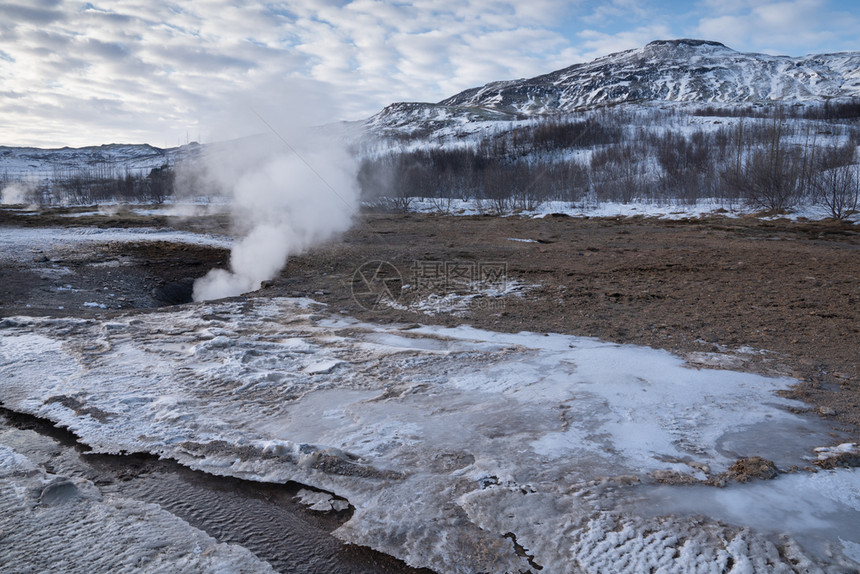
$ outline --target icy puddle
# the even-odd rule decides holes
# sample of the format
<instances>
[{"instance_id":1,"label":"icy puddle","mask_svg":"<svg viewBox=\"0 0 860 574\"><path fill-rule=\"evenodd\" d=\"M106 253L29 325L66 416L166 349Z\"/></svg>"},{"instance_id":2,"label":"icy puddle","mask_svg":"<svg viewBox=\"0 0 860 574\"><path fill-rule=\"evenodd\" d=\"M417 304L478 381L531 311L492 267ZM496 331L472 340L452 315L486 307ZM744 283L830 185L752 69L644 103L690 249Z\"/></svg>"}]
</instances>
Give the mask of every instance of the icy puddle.
<instances>
[{"instance_id":1,"label":"icy puddle","mask_svg":"<svg viewBox=\"0 0 860 574\"><path fill-rule=\"evenodd\" d=\"M438 572L603 571L850 571L858 569L860 534L857 475L850 469L781 475L772 480L717 487L660 485L656 478L678 482L714 481L741 457L758 456L775 461L780 470L808 465L815 447L832 445L830 429L817 418L792 414L787 407L800 405L774 394L794 381L723 370L695 369L667 352L560 335L502 334L467 328L424 327L405 330L334 317L308 299L255 300L194 305L107 320L15 318L0 322L0 399L7 408L44 417L72 430L97 452L149 452L210 473L267 482L295 481L339 494L356 507L352 518L333 533L342 540L365 545Z\"/></svg>"},{"instance_id":2,"label":"icy puddle","mask_svg":"<svg viewBox=\"0 0 860 574\"><path fill-rule=\"evenodd\" d=\"M10 261L31 261L35 252L53 255L57 253L68 253L78 248L84 243L105 243L121 241L162 241L212 246L216 247L229 248L233 242L227 237L208 234L201 234L167 229L145 228L103 228L81 227L59 228L25 228L0 226L0 259Z\"/></svg>"},{"instance_id":3,"label":"icy puddle","mask_svg":"<svg viewBox=\"0 0 860 574\"><path fill-rule=\"evenodd\" d=\"M774 481L757 481L728 488L693 486L681 489L663 486L644 489L641 511L655 515L669 513L684 515L704 515L733 525L750 527L775 534L789 532L803 543L804 549L816 553L820 559L826 559L832 541L839 540L846 554L860 563L860 470L851 469L838 472L801 473L785 475Z\"/></svg>"}]
</instances>

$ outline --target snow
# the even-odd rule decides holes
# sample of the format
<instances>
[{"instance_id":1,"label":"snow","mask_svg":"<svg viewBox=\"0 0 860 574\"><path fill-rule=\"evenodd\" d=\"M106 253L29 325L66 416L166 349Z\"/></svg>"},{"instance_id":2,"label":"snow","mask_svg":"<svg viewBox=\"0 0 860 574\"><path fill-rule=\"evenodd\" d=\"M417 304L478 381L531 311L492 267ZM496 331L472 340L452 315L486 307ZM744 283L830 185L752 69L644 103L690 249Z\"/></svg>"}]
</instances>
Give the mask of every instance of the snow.
<instances>
[{"instance_id":1,"label":"snow","mask_svg":"<svg viewBox=\"0 0 860 574\"><path fill-rule=\"evenodd\" d=\"M455 292L441 294L437 293L428 293L405 304L398 301L383 299L379 304L401 310L406 310L430 316L442 313L447 313L459 317L464 315L470 309L478 308L501 312L505 309L505 296L523 296L527 291L536 287L535 285L527 285L515 280L506 280L497 284L483 284L479 283L469 286L466 292L461 293ZM408 291L412 285L403 285L404 290Z\"/></svg>"},{"instance_id":2,"label":"snow","mask_svg":"<svg viewBox=\"0 0 860 574\"><path fill-rule=\"evenodd\" d=\"M147 228L94 228L90 227L48 228L34 228L0 227L0 260L11 261L28 261L33 259L33 253L46 254L58 253L85 243L93 244L100 243L142 241L161 241L229 248L233 241L228 237L210 234L202 234L165 229ZM22 245L27 245L27 251L20 250Z\"/></svg>"},{"instance_id":3,"label":"snow","mask_svg":"<svg viewBox=\"0 0 860 574\"><path fill-rule=\"evenodd\" d=\"M833 447L820 447L815 449L818 460L826 460L846 455L853 455L860 458L860 445L857 443L844 443Z\"/></svg>"},{"instance_id":4,"label":"snow","mask_svg":"<svg viewBox=\"0 0 860 574\"><path fill-rule=\"evenodd\" d=\"M650 217L671 220L689 219L712 216L737 217L758 212L759 209L746 207L738 203L731 204L715 199L708 199L693 203L636 201L627 203L615 202L574 202L550 201L542 203L532 210L512 209L502 215L515 215L538 218L544 217L554 214L562 214L574 217ZM491 206L478 200L463 200L453 199L445 201L444 213L451 215L475 215L494 212ZM830 212L821 206L809 206L801 205L794 208L790 213L770 218L822 220L831 217ZM439 213L439 200L416 198L410 204L410 210L417 213ZM860 222L860 213L851 216L848 220L856 223ZM512 241L525 242L534 241L526 238L508 238Z\"/></svg>"},{"instance_id":5,"label":"snow","mask_svg":"<svg viewBox=\"0 0 860 574\"><path fill-rule=\"evenodd\" d=\"M194 144L174 148L162 149L144 144L106 144L106 145L77 148L41 149L37 148L0 146L0 172L10 180L38 181L84 173L122 177L127 173L135 175L146 175L154 168L159 168L165 165L172 165L200 154L201 146Z\"/></svg>"},{"instance_id":6,"label":"snow","mask_svg":"<svg viewBox=\"0 0 860 574\"><path fill-rule=\"evenodd\" d=\"M808 463L817 448L833 443L827 426L818 419L786 410L798 404L775 394L794 380L694 367L668 352L563 335L530 333L506 334L461 327L375 325L335 315L307 299L277 298L189 305L179 309L103 319L11 318L0 323L0 399L6 407L44 417L72 430L97 452L150 452L211 473L272 482L293 480L347 499L356 512L335 535L441 571L526 571L530 560L553 573L578 563L583 570L689 571L721 564L738 573L748 566L788 571L792 561L835 569L853 567L860 536L856 472L848 470L781 476L770 482L724 488L658 486L653 476L669 471L700 479L726 470L739 457L756 455L779 460L780 468ZM307 493L307 504L328 509L338 500ZM807 546L805 537L811 524L823 525L822 535ZM532 558L520 557L506 533L511 533ZM693 517L701 498L706 516ZM738 511L747 506L758 510L749 517ZM751 507L756 496L768 502Z\"/></svg>"},{"instance_id":7,"label":"snow","mask_svg":"<svg viewBox=\"0 0 860 574\"><path fill-rule=\"evenodd\" d=\"M726 489L719 489L697 486L681 489L661 486L648 493L648 500L642 504L645 514L664 514L668 512L681 515L704 514L730 524L780 533L787 527L809 548L823 555L826 551L828 541L839 540L844 549L850 552L859 537L848 533L858 531L860 507L860 470L856 469L786 475L772 482L759 481ZM792 500L791 504L785 504L785 500Z\"/></svg>"},{"instance_id":8,"label":"snow","mask_svg":"<svg viewBox=\"0 0 860 574\"><path fill-rule=\"evenodd\" d=\"M619 103L633 100L732 103L748 101L781 100L791 102L856 97L860 92L850 80L856 77L860 53L824 54L797 58L740 53L721 45L717 46L680 40L667 42L654 42L642 48L616 53L535 78L506 82L495 82L457 94L433 106L472 107L494 112L542 114L583 109L598 103ZM423 111L411 104L412 108L405 110L390 106L393 111L419 113Z\"/></svg>"}]
</instances>

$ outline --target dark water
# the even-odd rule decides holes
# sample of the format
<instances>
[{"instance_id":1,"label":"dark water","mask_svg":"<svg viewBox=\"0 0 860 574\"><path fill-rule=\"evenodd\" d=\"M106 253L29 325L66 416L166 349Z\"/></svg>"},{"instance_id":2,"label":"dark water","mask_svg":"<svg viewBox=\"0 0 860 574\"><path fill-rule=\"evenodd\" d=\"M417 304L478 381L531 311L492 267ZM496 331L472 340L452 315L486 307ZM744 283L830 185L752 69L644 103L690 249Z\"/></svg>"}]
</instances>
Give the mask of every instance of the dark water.
<instances>
[{"instance_id":1,"label":"dark water","mask_svg":"<svg viewBox=\"0 0 860 574\"><path fill-rule=\"evenodd\" d=\"M114 493L123 497L157 504L221 542L241 545L283 573L380 573L433 573L429 570L411 568L401 561L368 548L343 544L330 533L350 518L352 510L323 513L311 511L293 499L304 486L296 483L269 484L215 476L188 469L170 460L161 460L147 454L107 455L87 453L72 433L54 427L46 421L0 408L0 431L13 441L15 450L40 462L47 471L68 476L80 476L92 481L105 493Z\"/></svg>"}]
</instances>

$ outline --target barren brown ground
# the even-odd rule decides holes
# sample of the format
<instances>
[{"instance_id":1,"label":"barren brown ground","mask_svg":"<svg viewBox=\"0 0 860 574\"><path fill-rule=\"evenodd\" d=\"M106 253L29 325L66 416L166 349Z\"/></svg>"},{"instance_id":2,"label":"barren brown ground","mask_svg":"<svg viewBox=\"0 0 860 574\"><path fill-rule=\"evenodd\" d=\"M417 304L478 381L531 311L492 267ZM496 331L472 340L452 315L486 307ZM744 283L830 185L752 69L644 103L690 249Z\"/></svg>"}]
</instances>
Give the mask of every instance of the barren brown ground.
<instances>
[{"instance_id":1,"label":"barren brown ground","mask_svg":"<svg viewBox=\"0 0 860 574\"><path fill-rule=\"evenodd\" d=\"M665 349L686 355L749 347L765 352L739 355L735 366L768 374L794 376L802 382L789 395L807 401L819 414L857 427L860 421L860 227L842 223L713 217L697 220L672 221L640 218L586 219L552 216L542 219L480 216L384 215L369 215L340 241L290 260L284 272L259 296L307 294L337 310L367 321L466 324L493 330L567 333ZM433 261L462 263L505 262L508 280L536 286L494 302L478 298L460 316L444 313L433 316L381 306L367 311L350 294L356 269L371 260L388 261L398 269L405 284L414 284L413 263ZM415 296L410 290L400 293L399 303L408 303ZM537 242L511 241L526 238Z\"/></svg>"},{"instance_id":2,"label":"barren brown ground","mask_svg":"<svg viewBox=\"0 0 860 574\"><path fill-rule=\"evenodd\" d=\"M748 348L763 352L739 353L725 366L799 378L801 382L789 394L856 435L860 420L860 229L853 224L721 217L674 221L641 218L585 219L554 216L543 218L398 214L362 214L351 231L335 241L290 259L282 273L265 288L248 296L309 296L328 305L329 309L369 321L402 323L465 324L493 330L565 333L662 348L687 356L692 363L707 361L707 353ZM62 262L78 274L61 281L84 284L79 297L90 298L103 284L124 297L113 309L80 309L80 304L57 311L57 292L35 282L25 265L0 268L0 316L19 314L97 314L158 305L151 291L159 285L202 275L212 265L226 265L228 254L223 250L193 246L118 243L105 247L92 258L126 258L123 267L102 271L87 264L87 258ZM399 287L414 283L414 263L447 262L463 267L485 263L504 263L507 281L531 286L499 299L477 298L462 312L430 315L402 309L428 293ZM388 281L400 309L381 303L374 308L352 297L356 270L369 261L391 262L403 281ZM167 223L176 227L224 231L228 225L224 216L182 223L165 219L21 217L4 216L0 224L133 226Z\"/></svg>"}]
</instances>

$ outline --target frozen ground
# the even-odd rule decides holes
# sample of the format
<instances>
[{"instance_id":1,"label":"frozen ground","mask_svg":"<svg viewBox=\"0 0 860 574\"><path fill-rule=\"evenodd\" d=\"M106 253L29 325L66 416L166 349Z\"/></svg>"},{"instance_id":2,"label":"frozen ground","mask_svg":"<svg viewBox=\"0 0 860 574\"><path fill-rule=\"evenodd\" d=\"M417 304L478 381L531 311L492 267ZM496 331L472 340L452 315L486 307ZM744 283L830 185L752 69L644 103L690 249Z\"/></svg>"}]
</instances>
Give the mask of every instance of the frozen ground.
<instances>
[{"instance_id":1,"label":"frozen ground","mask_svg":"<svg viewBox=\"0 0 860 574\"><path fill-rule=\"evenodd\" d=\"M85 243L100 243L140 241L161 241L229 248L232 243L231 239L224 236L151 228L110 228L80 227L59 228L55 227L45 228L0 227L0 261L31 261L33 252L53 254L65 251L72 252Z\"/></svg>"},{"instance_id":2,"label":"frozen ground","mask_svg":"<svg viewBox=\"0 0 860 574\"><path fill-rule=\"evenodd\" d=\"M716 487L663 485L656 478L674 482L715 480L742 456L771 458L783 472L817 457L814 448L834 443L821 420L790 413L793 402L773 394L793 381L691 366L667 352L562 335L504 334L468 328L380 326L335 316L308 299L250 299L246 301L200 304L110 319L11 318L0 322L0 400L7 408L44 417L72 430L97 452L151 452L212 473L262 481L293 480L337 493L356 507L352 519L335 533L344 540L369 546L441 572L515 572L542 567L546 572L623 570L649 572L853 571L860 565L860 473L851 469L783 474L770 481ZM14 464L4 462L3 505L14 504L16 490L7 477Z\"/></svg>"},{"instance_id":3,"label":"frozen ground","mask_svg":"<svg viewBox=\"0 0 860 574\"><path fill-rule=\"evenodd\" d=\"M525 285L518 281L506 281L495 285L491 284L485 285L476 284L470 288L468 293L459 293L453 292L442 295L433 293L413 299L405 305L390 299L384 299L380 301L380 305L387 306L395 309L406 310L430 316L443 313L447 313L457 317L462 317L468 309L480 306L489 310L503 310L506 297L522 297L527 291L536 287L535 285ZM407 283L402 289L407 292L414 287Z\"/></svg>"},{"instance_id":4,"label":"frozen ground","mask_svg":"<svg viewBox=\"0 0 860 574\"><path fill-rule=\"evenodd\" d=\"M542 217L555 213L561 213L574 217L630 217L637 216L656 217L664 219L679 219L699 217L717 214L729 217L736 217L761 211L739 203L731 204L717 200L701 200L692 204L674 201L661 203L657 202L637 201L628 203L612 202L579 202L575 203L556 201L542 203L537 208L529 210L516 210L515 213L523 216ZM415 198L410 205L411 210L420 213L431 213L442 212L453 215L475 215L485 213L494 213L494 208L490 202L455 200L446 201ZM819 206L799 206L783 217L794 220L801 218L820 220L831 217L829 211ZM860 222L860 212L849 218L852 222Z\"/></svg>"},{"instance_id":5,"label":"frozen ground","mask_svg":"<svg viewBox=\"0 0 860 574\"><path fill-rule=\"evenodd\" d=\"M156 505L120 498L104 498L91 482L46 473L27 458L6 445L0 444L0 530L3 534L0 544L0 563L5 572L165 572L273 572L270 566L239 545L222 544Z\"/></svg>"},{"instance_id":6,"label":"frozen ground","mask_svg":"<svg viewBox=\"0 0 860 574\"><path fill-rule=\"evenodd\" d=\"M732 203L715 199L704 199L693 203L674 200L661 202L653 201L635 201L627 203L604 201L582 201L578 202L550 201L542 203L534 209L512 209L503 215L514 214L535 217L544 217L551 214L561 213L574 217L627 217L642 216L674 220L701 217L718 214L727 217L737 217L763 211L736 201ZM224 213L228 207L223 198L213 197L197 203L181 202L167 202L162 205L137 204L123 205L112 203L103 204L86 211L76 211L59 214L60 217L75 218L98 216L112 216L123 211L140 216L160 215L186 217ZM442 213L454 215L496 214L495 207L488 201L449 199L426 199L415 197L410 204L410 211L421 213ZM785 214L777 216L793 220L804 218L815 221L831 218L830 210L818 205L798 205ZM12 208L5 208L20 215L37 215L38 211L27 208ZM855 223L860 222L860 212L847 218Z\"/></svg>"}]
</instances>

